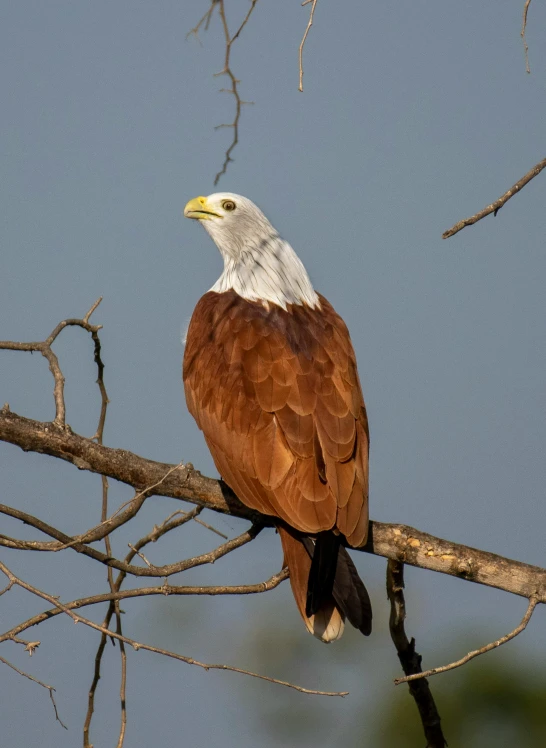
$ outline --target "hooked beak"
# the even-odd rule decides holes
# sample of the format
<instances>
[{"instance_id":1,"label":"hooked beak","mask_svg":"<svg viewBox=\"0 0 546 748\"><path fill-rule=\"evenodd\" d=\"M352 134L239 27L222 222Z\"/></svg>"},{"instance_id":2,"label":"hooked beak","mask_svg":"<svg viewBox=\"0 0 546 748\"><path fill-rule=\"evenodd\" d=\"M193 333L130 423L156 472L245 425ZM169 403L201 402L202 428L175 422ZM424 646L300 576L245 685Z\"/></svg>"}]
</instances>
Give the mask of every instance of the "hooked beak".
<instances>
[{"instance_id":1,"label":"hooked beak","mask_svg":"<svg viewBox=\"0 0 546 748\"><path fill-rule=\"evenodd\" d=\"M211 220L214 218L222 218L222 216L211 209L207 202L207 198L202 196L194 198L187 203L184 209L184 216L188 218L199 220Z\"/></svg>"}]
</instances>

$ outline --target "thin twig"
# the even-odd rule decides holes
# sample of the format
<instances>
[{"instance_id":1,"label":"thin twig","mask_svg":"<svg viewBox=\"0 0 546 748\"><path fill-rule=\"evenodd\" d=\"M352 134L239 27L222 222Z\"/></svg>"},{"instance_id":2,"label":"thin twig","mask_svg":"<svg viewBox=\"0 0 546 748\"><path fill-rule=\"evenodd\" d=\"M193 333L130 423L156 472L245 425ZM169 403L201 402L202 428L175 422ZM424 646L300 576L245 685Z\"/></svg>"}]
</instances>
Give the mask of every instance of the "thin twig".
<instances>
[{"instance_id":1,"label":"thin twig","mask_svg":"<svg viewBox=\"0 0 546 748\"><path fill-rule=\"evenodd\" d=\"M50 698L52 702L56 719L64 729L68 729L67 727L60 718L55 700L53 694L57 690L53 687L41 681L29 674L21 670L4 658L0 656L0 661L12 669L20 675L36 683L49 691Z\"/></svg>"},{"instance_id":2,"label":"thin twig","mask_svg":"<svg viewBox=\"0 0 546 748\"><path fill-rule=\"evenodd\" d=\"M109 592L78 599L61 605L54 601L55 607L34 616L18 624L8 631L0 635L0 642L13 639L17 635L31 627L38 625L55 617L63 612L68 612L92 605L147 596L167 596L171 595L184 596L188 595L207 596L235 596L255 594L260 594L272 590L289 577L285 569L265 581L255 584L244 585L218 586L189 586L167 585L120 590L118 586L115 592ZM74 622L78 622L76 615Z\"/></svg>"},{"instance_id":3,"label":"thin twig","mask_svg":"<svg viewBox=\"0 0 546 748\"><path fill-rule=\"evenodd\" d=\"M136 515L146 499L152 495L152 491L161 485L174 472L180 468L187 468L181 463L168 469L161 478L125 502L107 519L75 538L68 536L35 517L15 508L0 504L0 512L28 524L53 537L58 538L57 542L45 542L14 539L4 535L0 535L0 545L25 550L57 552L71 548L104 562L111 558L111 554L102 554L94 549L88 548L85 544L99 541L107 537L116 529L126 523ZM102 436L98 444L102 443ZM106 477L102 475L103 482Z\"/></svg>"},{"instance_id":4,"label":"thin twig","mask_svg":"<svg viewBox=\"0 0 546 748\"><path fill-rule=\"evenodd\" d=\"M134 553L139 556L145 563L148 567L148 568L152 568L152 564L149 561L144 554L139 551L130 543L128 543L128 547L132 550L136 552Z\"/></svg>"},{"instance_id":5,"label":"thin twig","mask_svg":"<svg viewBox=\"0 0 546 748\"><path fill-rule=\"evenodd\" d=\"M226 540L228 539L228 536L218 530L211 525L198 518L195 518L194 521L209 530Z\"/></svg>"},{"instance_id":6,"label":"thin twig","mask_svg":"<svg viewBox=\"0 0 546 748\"><path fill-rule=\"evenodd\" d=\"M526 70L527 73L530 74L530 68L528 56L528 46L526 40L526 31L528 10L531 2L531 0L525 0L523 12L522 27L520 34L523 42L524 47Z\"/></svg>"},{"instance_id":7,"label":"thin twig","mask_svg":"<svg viewBox=\"0 0 546 748\"><path fill-rule=\"evenodd\" d=\"M396 648L403 671L407 675L421 672L421 656L415 651L415 639L408 640L405 630L404 623L406 615L404 593L404 564L398 561L389 560L387 566L387 593L390 603L390 610L389 627L392 640ZM427 748L443 748L448 745L442 731L440 717L427 680L423 679L409 685L409 689L418 709L427 742Z\"/></svg>"},{"instance_id":8,"label":"thin twig","mask_svg":"<svg viewBox=\"0 0 546 748\"><path fill-rule=\"evenodd\" d=\"M312 25L313 25L314 16L316 5L318 0L305 0L302 3L302 7L311 3L312 3L310 14L307 26L306 28L299 47L299 91L303 93L303 51L306 41L308 35Z\"/></svg>"},{"instance_id":9,"label":"thin twig","mask_svg":"<svg viewBox=\"0 0 546 748\"><path fill-rule=\"evenodd\" d=\"M182 512L178 510L170 515L158 526L154 526L153 530L137 542L125 558L125 563L130 563L139 550L149 543L154 542L170 531L188 522L202 511L202 507L196 507L188 512ZM94 699L100 678L101 664L107 641L107 635L102 633L98 648L95 657L93 678L88 696L88 706L83 730L84 742L84 748L91 748L89 736L91 722L94 710ZM103 622L103 627L108 630L111 619L115 612L115 601L111 600L109 607ZM115 581L115 592L119 591L126 576L126 572L120 571ZM51 612L54 616L59 612L58 609ZM174 519L175 515L181 515Z\"/></svg>"},{"instance_id":10,"label":"thin twig","mask_svg":"<svg viewBox=\"0 0 546 748\"><path fill-rule=\"evenodd\" d=\"M100 296L94 303L90 308L83 318L83 323L88 324L91 316L96 310L102 301L104 296Z\"/></svg>"},{"instance_id":11,"label":"thin twig","mask_svg":"<svg viewBox=\"0 0 546 748\"><path fill-rule=\"evenodd\" d=\"M218 0L211 0L210 6L208 9L199 21L186 35L187 40L190 36L194 36L201 45L201 43L198 33L202 25L205 31L208 30L215 5L220 1Z\"/></svg>"},{"instance_id":12,"label":"thin twig","mask_svg":"<svg viewBox=\"0 0 546 748\"><path fill-rule=\"evenodd\" d=\"M413 675L409 675L403 678L399 678L394 681L396 685L421 678L425 678L454 669L463 665L476 657L492 650L506 643L521 633L527 626L536 606L539 601L538 596L534 595L529 598L529 604L526 612L521 622L513 631L497 640L469 653L460 659L447 665L435 668Z\"/></svg>"},{"instance_id":13,"label":"thin twig","mask_svg":"<svg viewBox=\"0 0 546 748\"><path fill-rule=\"evenodd\" d=\"M443 233L442 238L445 239L449 238L457 233L465 227L474 224L483 218L492 213L496 216L499 210L504 206L506 202L516 194L546 167L546 158L537 164L497 200L486 207L474 215L458 222L451 228Z\"/></svg>"}]
</instances>

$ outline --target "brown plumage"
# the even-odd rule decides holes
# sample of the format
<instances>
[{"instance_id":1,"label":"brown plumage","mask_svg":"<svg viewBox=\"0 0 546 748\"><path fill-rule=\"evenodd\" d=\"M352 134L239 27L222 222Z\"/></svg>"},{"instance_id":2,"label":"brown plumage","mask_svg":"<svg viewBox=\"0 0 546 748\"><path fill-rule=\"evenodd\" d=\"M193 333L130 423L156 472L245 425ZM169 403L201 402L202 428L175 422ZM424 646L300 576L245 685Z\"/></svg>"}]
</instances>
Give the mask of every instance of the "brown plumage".
<instances>
[{"instance_id":1,"label":"brown plumage","mask_svg":"<svg viewBox=\"0 0 546 748\"><path fill-rule=\"evenodd\" d=\"M340 535L354 548L365 544L368 525L368 425L354 354L347 327L326 299L319 295L315 309L305 304L288 304L285 309L273 303L246 300L233 290L206 293L197 304L187 334L183 371L187 406L203 432L217 468L222 477L245 505L283 521L278 527L298 609L310 631L326 642L340 637L345 616L366 635L371 631L371 610L368 595L345 549L340 546Z\"/></svg>"}]
</instances>

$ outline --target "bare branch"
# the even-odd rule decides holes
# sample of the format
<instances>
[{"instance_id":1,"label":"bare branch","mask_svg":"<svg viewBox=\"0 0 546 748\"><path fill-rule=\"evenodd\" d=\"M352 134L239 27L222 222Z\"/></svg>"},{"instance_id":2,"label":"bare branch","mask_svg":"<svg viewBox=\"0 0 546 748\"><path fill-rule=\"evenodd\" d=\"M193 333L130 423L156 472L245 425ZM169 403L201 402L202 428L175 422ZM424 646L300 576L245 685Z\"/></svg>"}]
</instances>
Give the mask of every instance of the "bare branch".
<instances>
[{"instance_id":1,"label":"bare branch","mask_svg":"<svg viewBox=\"0 0 546 748\"><path fill-rule=\"evenodd\" d=\"M195 557L178 562L161 566L152 566L145 568L126 563L115 558L110 554L101 552L70 537L24 512L0 505L0 512L23 519L26 524L36 526L44 532L58 538L68 540L62 549L72 548L78 552L108 566L135 576L160 577L168 577L199 565L211 563L254 539L264 527L264 523L257 521L248 530L213 550ZM40 548L36 541L27 541L10 539L0 535L0 545L21 550L58 550L54 548Z\"/></svg>"},{"instance_id":2,"label":"bare branch","mask_svg":"<svg viewBox=\"0 0 546 748\"><path fill-rule=\"evenodd\" d=\"M189 512L183 512L178 510L167 517L161 525L154 526L153 530L137 542L125 559L125 563L130 563L139 550L151 542L155 542L170 531L193 519L202 511L202 507L197 507ZM94 700L100 677L101 664L107 641L107 635L101 632L101 639L96 653L93 678L88 696L88 706L83 728L84 748L92 748L89 735L91 722L94 711ZM108 629L111 619L115 612L115 602L111 601L103 623L103 628ZM126 576L126 572L120 571L115 581L115 591L119 591ZM56 615L59 609L54 609L51 615Z\"/></svg>"},{"instance_id":3,"label":"bare branch","mask_svg":"<svg viewBox=\"0 0 546 748\"><path fill-rule=\"evenodd\" d=\"M54 424L61 428L65 428L66 416L66 409L64 397L64 377L60 368L58 359L51 347L53 343L62 331L69 326L78 326L89 332L98 340L97 335L102 326L91 325L88 320L91 315L100 303L100 298L91 308L83 319L67 319L60 322L48 337L43 341L26 343L7 341L0 341L0 349L30 352L40 352L47 360L54 379L54 399L56 412Z\"/></svg>"},{"instance_id":4,"label":"bare branch","mask_svg":"<svg viewBox=\"0 0 546 748\"><path fill-rule=\"evenodd\" d=\"M219 125L214 129L227 128L233 128L233 138L225 153L224 161L221 170L215 175L214 185L217 185L222 175L226 173L229 164L233 159L231 155L239 140L239 123L243 105L253 103L241 100L238 88L239 81L234 74L231 65L231 56L232 46L248 22L258 0L252 0L249 8L243 20L235 33L231 37L225 11L225 0L213 0L208 10L188 35L193 35L198 39L198 31L204 25L204 29L207 30L215 7L218 6L225 42L224 67L217 75L226 75L229 79L231 84L230 88L221 89L221 91L233 95L235 102L235 115L232 123Z\"/></svg>"},{"instance_id":5,"label":"bare branch","mask_svg":"<svg viewBox=\"0 0 546 748\"><path fill-rule=\"evenodd\" d=\"M457 233L465 227L472 225L488 215L492 213L496 216L499 210L504 206L506 202L516 194L546 167L546 158L536 165L497 200L486 207L471 217L462 220L457 223L451 228L443 233L442 238L445 239L449 238Z\"/></svg>"},{"instance_id":6,"label":"bare branch","mask_svg":"<svg viewBox=\"0 0 546 748\"><path fill-rule=\"evenodd\" d=\"M435 668L416 674L397 679L394 681L396 685L422 678L426 678L460 667L476 657L500 646L506 643L521 633L527 626L536 606L540 601L536 595L532 595L529 599L529 604L526 612L521 622L513 631L497 640L469 653L460 659L447 665Z\"/></svg>"},{"instance_id":7,"label":"bare branch","mask_svg":"<svg viewBox=\"0 0 546 748\"><path fill-rule=\"evenodd\" d=\"M24 645L24 650L29 653L30 658L36 649L40 646L41 642L39 641L27 641L20 638L16 636L11 636L10 640L18 644Z\"/></svg>"},{"instance_id":8,"label":"bare branch","mask_svg":"<svg viewBox=\"0 0 546 748\"><path fill-rule=\"evenodd\" d=\"M198 518L195 518L194 521L209 530L226 540L228 539L228 536L218 530L211 525Z\"/></svg>"},{"instance_id":9,"label":"bare branch","mask_svg":"<svg viewBox=\"0 0 546 748\"><path fill-rule=\"evenodd\" d=\"M405 616L404 581L404 566L401 562L389 560L387 566L387 594L391 605L389 624L390 634L397 651L402 668L406 675L421 673L421 656L415 651L415 639L408 640L404 625ZM410 682L409 687L410 692L416 703L427 741L427 748L444 748L447 744L442 731L440 717L427 681L424 678L415 682Z\"/></svg>"},{"instance_id":10,"label":"bare branch","mask_svg":"<svg viewBox=\"0 0 546 748\"><path fill-rule=\"evenodd\" d=\"M165 474L174 466L145 459L130 452L101 446L72 432L56 428L51 424L32 421L4 409L0 411L0 440L15 444L25 450L48 454L70 462L80 468L101 474L136 487L145 487L166 479L153 491L158 495L185 500L221 513L259 522L266 526L273 523L271 519L260 515L242 504L223 482L205 477L188 465L165 478ZM546 602L546 569L526 564L494 554L441 539L407 526L390 523L370 522L369 541L361 550L425 569L436 571L507 591L527 598L536 593L540 602ZM177 564L157 568L161 574L184 570L183 565ZM129 572L143 576L154 576L152 570L134 566ZM113 568L128 569L123 563L109 560ZM87 549L85 554L100 553L93 549ZM207 563L211 560L201 557L202 563Z\"/></svg>"},{"instance_id":11,"label":"bare branch","mask_svg":"<svg viewBox=\"0 0 546 748\"><path fill-rule=\"evenodd\" d=\"M186 656L136 641L109 629L81 616L76 616L69 607L59 602L57 598L42 591L17 577L0 561L0 569L14 584L47 601L60 611L66 613L77 623L81 623L102 633L107 636L130 645L137 651L141 649L159 654L208 670L214 669L235 672L246 675L290 688L306 694L328 696L345 696L349 692L329 692L310 689L282 680L259 674L229 665L204 663ZM0 641L6 640L1 635ZM5 635L6 639L10 637Z\"/></svg>"},{"instance_id":12,"label":"bare branch","mask_svg":"<svg viewBox=\"0 0 546 748\"><path fill-rule=\"evenodd\" d=\"M0 643L9 640L17 641L17 635L31 627L38 625L64 612L76 610L92 605L147 596L190 596L235 596L255 594L260 594L272 590L288 578L288 571L284 569L265 581L256 584L223 586L186 586L164 585L160 587L137 588L126 590L119 590L78 599L61 605L56 602L54 607L32 617L18 624L8 631L0 635Z\"/></svg>"},{"instance_id":13,"label":"bare branch","mask_svg":"<svg viewBox=\"0 0 546 748\"><path fill-rule=\"evenodd\" d=\"M187 40L190 36L194 36L201 45L201 43L198 34L199 30L203 25L204 30L207 31L209 27L211 18L215 7L219 0L211 0L210 6L208 9L196 25L185 35Z\"/></svg>"},{"instance_id":14,"label":"bare branch","mask_svg":"<svg viewBox=\"0 0 546 748\"><path fill-rule=\"evenodd\" d=\"M299 91L303 93L303 51L306 41L308 35L312 25L313 25L314 16L316 5L318 0L303 0L302 7L312 3L308 23L301 41L299 48Z\"/></svg>"},{"instance_id":15,"label":"bare branch","mask_svg":"<svg viewBox=\"0 0 546 748\"><path fill-rule=\"evenodd\" d=\"M60 718L54 696L55 688L41 681L27 673L21 670L4 658L0 656L0 661L12 669L20 675L36 683L49 691L50 698L52 702L56 719L64 729L68 729L67 727Z\"/></svg>"},{"instance_id":16,"label":"bare branch","mask_svg":"<svg viewBox=\"0 0 546 748\"><path fill-rule=\"evenodd\" d=\"M527 73L530 74L530 69L528 55L528 47L525 35L526 31L528 10L531 2L531 0L525 0L523 12L522 27L520 34L523 42L524 47L526 70Z\"/></svg>"}]
</instances>

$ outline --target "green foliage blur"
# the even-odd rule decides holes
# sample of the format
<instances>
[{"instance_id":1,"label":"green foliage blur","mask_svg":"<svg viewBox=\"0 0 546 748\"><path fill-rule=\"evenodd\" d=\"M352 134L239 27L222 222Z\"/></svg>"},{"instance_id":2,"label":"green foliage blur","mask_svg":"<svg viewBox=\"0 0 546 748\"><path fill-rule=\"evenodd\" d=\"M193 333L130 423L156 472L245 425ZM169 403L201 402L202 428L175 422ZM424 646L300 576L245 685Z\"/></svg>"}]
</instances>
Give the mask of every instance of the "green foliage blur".
<instances>
[{"instance_id":1,"label":"green foliage blur","mask_svg":"<svg viewBox=\"0 0 546 748\"><path fill-rule=\"evenodd\" d=\"M495 657L497 653L492 651L455 671L435 676L430 683L441 717L444 734L451 748L540 748L546 745L546 674L528 661L524 662L511 657L509 661ZM382 711L374 737L370 743L361 743L379 748L424 748L425 744L415 705L408 691L400 692L398 688Z\"/></svg>"}]
</instances>

